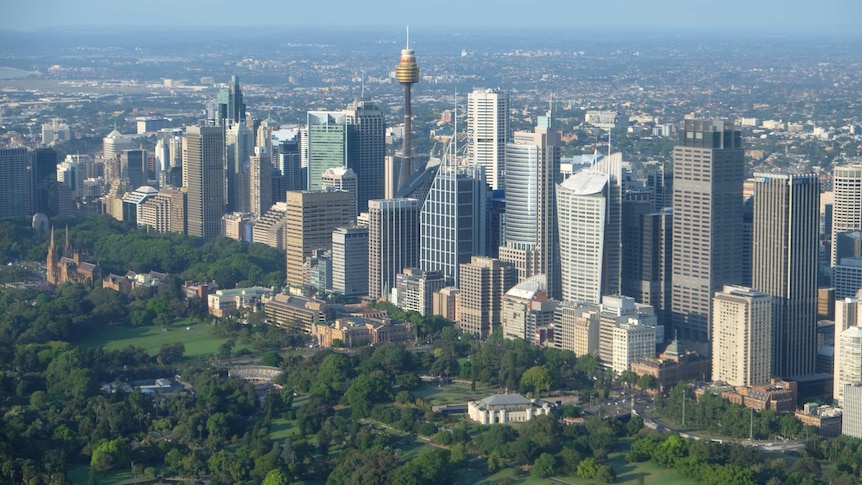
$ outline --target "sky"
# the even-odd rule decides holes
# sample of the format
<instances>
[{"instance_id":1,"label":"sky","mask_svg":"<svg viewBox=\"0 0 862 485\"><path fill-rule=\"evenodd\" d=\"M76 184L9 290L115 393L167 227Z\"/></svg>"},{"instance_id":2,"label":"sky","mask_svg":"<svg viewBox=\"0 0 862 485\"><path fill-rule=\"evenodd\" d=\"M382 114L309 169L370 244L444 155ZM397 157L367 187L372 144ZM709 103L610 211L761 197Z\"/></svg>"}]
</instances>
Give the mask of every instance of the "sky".
<instances>
[{"instance_id":1,"label":"sky","mask_svg":"<svg viewBox=\"0 0 862 485\"><path fill-rule=\"evenodd\" d=\"M595 29L610 25L612 30L672 31L682 30L802 33L852 33L862 29L862 0L538 0L404 0L400 2L377 0L327 0L323 1L267 0L55 0L7 0L0 10L0 30L34 30L59 27L89 27L112 28L133 27L284 26L359 28L387 27L409 25L416 28L451 27L459 29L473 27L521 29Z\"/></svg>"}]
</instances>

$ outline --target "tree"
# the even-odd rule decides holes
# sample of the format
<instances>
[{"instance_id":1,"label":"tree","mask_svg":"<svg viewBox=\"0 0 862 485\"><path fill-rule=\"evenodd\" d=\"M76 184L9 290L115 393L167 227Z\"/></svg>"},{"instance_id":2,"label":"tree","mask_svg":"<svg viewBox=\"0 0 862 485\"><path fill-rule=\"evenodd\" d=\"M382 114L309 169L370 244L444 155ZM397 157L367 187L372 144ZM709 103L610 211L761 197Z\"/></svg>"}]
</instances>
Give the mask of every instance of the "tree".
<instances>
[{"instance_id":1,"label":"tree","mask_svg":"<svg viewBox=\"0 0 862 485\"><path fill-rule=\"evenodd\" d=\"M637 380L637 387L643 390L653 390L657 388L658 383L656 378L650 374L645 374L640 376Z\"/></svg>"},{"instance_id":2,"label":"tree","mask_svg":"<svg viewBox=\"0 0 862 485\"><path fill-rule=\"evenodd\" d=\"M544 478L554 476L556 475L556 467L557 465L555 456L547 452L541 454L535 461L531 473L532 476L538 478Z\"/></svg>"},{"instance_id":3,"label":"tree","mask_svg":"<svg viewBox=\"0 0 862 485\"><path fill-rule=\"evenodd\" d=\"M365 417L369 415L373 404L381 401L390 399L389 392L389 383L382 371L375 371L370 374L364 374L357 377L345 392L343 400L345 404L349 405L354 416L358 418Z\"/></svg>"},{"instance_id":4,"label":"tree","mask_svg":"<svg viewBox=\"0 0 862 485\"><path fill-rule=\"evenodd\" d=\"M263 480L262 485L288 485L289 483L288 477L279 469L273 469L268 472Z\"/></svg>"},{"instance_id":5,"label":"tree","mask_svg":"<svg viewBox=\"0 0 862 485\"><path fill-rule=\"evenodd\" d=\"M105 441L95 448L92 453L90 466L98 472L102 472L119 468L124 467L128 464L128 460L125 443L122 439L114 439L116 440Z\"/></svg>"},{"instance_id":6,"label":"tree","mask_svg":"<svg viewBox=\"0 0 862 485\"><path fill-rule=\"evenodd\" d=\"M598 472L599 464L593 457L588 457L583 460L578 464L576 473L578 477L586 479L591 479L596 478Z\"/></svg>"},{"instance_id":7,"label":"tree","mask_svg":"<svg viewBox=\"0 0 862 485\"><path fill-rule=\"evenodd\" d=\"M533 366L525 371L522 375L520 382L521 388L533 391L537 398L541 396L542 391L549 391L552 383L550 372L546 366Z\"/></svg>"}]
</instances>

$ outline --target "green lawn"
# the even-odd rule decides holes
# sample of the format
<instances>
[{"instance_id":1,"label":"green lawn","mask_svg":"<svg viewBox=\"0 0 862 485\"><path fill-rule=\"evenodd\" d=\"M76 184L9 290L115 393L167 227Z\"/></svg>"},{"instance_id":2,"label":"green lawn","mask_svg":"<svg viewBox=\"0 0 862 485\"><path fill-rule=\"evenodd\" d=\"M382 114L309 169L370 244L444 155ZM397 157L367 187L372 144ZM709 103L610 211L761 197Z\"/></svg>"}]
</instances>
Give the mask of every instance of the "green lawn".
<instances>
[{"instance_id":1,"label":"green lawn","mask_svg":"<svg viewBox=\"0 0 862 485\"><path fill-rule=\"evenodd\" d=\"M125 471L116 471L101 473L96 476L98 484L117 485L137 484L152 483L157 483L158 480L144 478L139 476L137 479L133 479L131 471L127 470ZM82 465L71 467L67 475L70 482L74 485L86 485L89 481L89 467Z\"/></svg>"},{"instance_id":2,"label":"green lawn","mask_svg":"<svg viewBox=\"0 0 862 485\"><path fill-rule=\"evenodd\" d=\"M198 357L217 353L218 347L228 339L211 336L212 326L206 323L194 324L190 321L181 321L165 329L160 326L134 327L127 325L108 326L95 335L83 340L80 345L85 348L103 347L107 350L119 350L131 345L145 349L150 355L155 356L163 344L171 344L180 342L185 345L185 357ZM236 346L233 350L237 350L243 346Z\"/></svg>"},{"instance_id":3,"label":"green lawn","mask_svg":"<svg viewBox=\"0 0 862 485\"><path fill-rule=\"evenodd\" d=\"M683 477L676 471L672 469L664 469L650 462L636 463L626 463L623 453L613 453L609 455L608 463L612 466L617 475L617 479L614 483L621 483L636 484L640 476L644 476L644 483L647 485L690 485L691 480Z\"/></svg>"},{"instance_id":4,"label":"green lawn","mask_svg":"<svg viewBox=\"0 0 862 485\"><path fill-rule=\"evenodd\" d=\"M481 385L477 385L476 391L472 391L470 384L449 384L438 386L435 384L427 384L422 388L411 392L415 397L423 399L433 405L454 404L465 404L470 401L486 397L498 391Z\"/></svg>"}]
</instances>

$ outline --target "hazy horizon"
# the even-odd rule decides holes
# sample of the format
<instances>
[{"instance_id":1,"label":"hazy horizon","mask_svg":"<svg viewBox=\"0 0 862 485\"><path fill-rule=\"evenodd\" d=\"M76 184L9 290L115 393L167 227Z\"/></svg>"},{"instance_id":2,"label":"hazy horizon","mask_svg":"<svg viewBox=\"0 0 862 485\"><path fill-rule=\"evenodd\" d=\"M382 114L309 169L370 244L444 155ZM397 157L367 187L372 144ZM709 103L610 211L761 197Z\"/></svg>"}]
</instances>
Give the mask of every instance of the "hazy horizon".
<instances>
[{"instance_id":1,"label":"hazy horizon","mask_svg":"<svg viewBox=\"0 0 862 485\"><path fill-rule=\"evenodd\" d=\"M418 30L426 30L495 29L528 30L532 29L585 31L688 32L698 31L760 34L778 34L811 36L858 33L858 26L862 24L862 3L857 0L824 0L813 4L807 0L759 1L725 0L721 2L696 2L677 0L646 2L638 0L607 0L603 2L575 2L563 0L548 0L540 9L521 1L499 0L488 7L482 2L460 2L453 0L423 3L406 1L401 4L376 0L357 2L333 0L322 11L313 4L285 3L275 0L262 0L249 4L224 0L175 2L166 0L152 0L146 3L109 0L89 0L85 2L63 2L56 0L31 0L8 4L0 21L0 30L33 31L48 29L93 28L97 29L148 28L158 29L223 27L237 29L231 34L241 36L260 28L343 28L347 30L370 30L402 28L406 25Z\"/></svg>"}]
</instances>

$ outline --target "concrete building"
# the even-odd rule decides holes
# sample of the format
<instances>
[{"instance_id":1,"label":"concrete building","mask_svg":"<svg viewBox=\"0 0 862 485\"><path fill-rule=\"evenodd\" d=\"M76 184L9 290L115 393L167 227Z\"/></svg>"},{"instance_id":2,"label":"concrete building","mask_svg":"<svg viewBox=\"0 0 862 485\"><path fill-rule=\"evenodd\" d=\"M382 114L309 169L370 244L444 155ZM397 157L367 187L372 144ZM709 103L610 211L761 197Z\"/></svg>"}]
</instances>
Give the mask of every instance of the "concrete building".
<instances>
[{"instance_id":1,"label":"concrete building","mask_svg":"<svg viewBox=\"0 0 862 485\"><path fill-rule=\"evenodd\" d=\"M618 374L631 369L629 364L641 359L655 356L656 342L656 325L652 322L641 320L635 317L629 317L626 321L617 323L613 328L613 355L611 368Z\"/></svg>"},{"instance_id":2,"label":"concrete building","mask_svg":"<svg viewBox=\"0 0 862 485\"><path fill-rule=\"evenodd\" d=\"M408 342L414 339L411 323L393 324L389 318L346 317L337 319L332 323L317 323L312 325L312 335L322 347L331 347L337 344L346 348L353 348L363 345L371 345L390 342Z\"/></svg>"},{"instance_id":3,"label":"concrete building","mask_svg":"<svg viewBox=\"0 0 862 485\"><path fill-rule=\"evenodd\" d=\"M210 239L222 234L222 217L225 212L226 199L225 188L225 142L223 128L215 126L189 126L186 131L183 167L183 175L187 183L187 232L189 236L206 239Z\"/></svg>"},{"instance_id":4,"label":"concrete building","mask_svg":"<svg viewBox=\"0 0 862 485\"><path fill-rule=\"evenodd\" d=\"M103 139L103 158L110 160L119 159L120 154L124 151L132 149L133 138L130 136L121 134L116 128Z\"/></svg>"},{"instance_id":5,"label":"concrete building","mask_svg":"<svg viewBox=\"0 0 862 485\"><path fill-rule=\"evenodd\" d=\"M615 128L621 127L626 125L626 119L615 111L609 110L588 110L585 114L585 124L598 128L606 130L611 130Z\"/></svg>"},{"instance_id":6,"label":"concrete building","mask_svg":"<svg viewBox=\"0 0 862 485\"><path fill-rule=\"evenodd\" d=\"M252 241L263 244L281 250L285 250L285 222L287 215L288 207L286 202L277 202L271 206L268 210L256 218L252 226Z\"/></svg>"},{"instance_id":7,"label":"concrete building","mask_svg":"<svg viewBox=\"0 0 862 485\"><path fill-rule=\"evenodd\" d=\"M259 215L267 211L274 204L273 189L273 174L274 170L269 155L259 154L249 156L249 208L250 212Z\"/></svg>"},{"instance_id":8,"label":"concrete building","mask_svg":"<svg viewBox=\"0 0 862 485\"><path fill-rule=\"evenodd\" d=\"M303 268L306 257L311 256L313 250L331 249L332 241L332 232L337 228L349 225L349 193L340 191L291 191L286 194L285 243L287 270L287 284L298 287L308 284L303 275Z\"/></svg>"},{"instance_id":9,"label":"concrete building","mask_svg":"<svg viewBox=\"0 0 862 485\"><path fill-rule=\"evenodd\" d=\"M553 340L547 342L541 338L548 333L541 330L553 329L556 308L561 302L548 298L544 275L537 275L516 285L507 291L503 298L502 305L502 325L504 337L512 339L521 339L535 345L553 345Z\"/></svg>"},{"instance_id":10,"label":"concrete building","mask_svg":"<svg viewBox=\"0 0 862 485\"><path fill-rule=\"evenodd\" d=\"M700 342L710 342L710 318L714 292L720 291L726 285L739 284L742 277L742 261L739 256L742 250L742 191L745 164L741 133L732 123L718 120L699 120L689 119L684 121L684 126L673 152L673 208L672 315L673 327L681 339Z\"/></svg>"},{"instance_id":11,"label":"concrete building","mask_svg":"<svg viewBox=\"0 0 862 485\"><path fill-rule=\"evenodd\" d=\"M433 295L432 310L433 314L446 318L457 323L460 319L460 289L453 287L448 287L440 290Z\"/></svg>"},{"instance_id":12,"label":"concrete building","mask_svg":"<svg viewBox=\"0 0 862 485\"><path fill-rule=\"evenodd\" d=\"M322 301L283 294L276 294L273 299L264 303L264 311L270 323L295 331L311 334L314 324L321 323L332 319L335 315L334 309Z\"/></svg>"},{"instance_id":13,"label":"concrete building","mask_svg":"<svg viewBox=\"0 0 862 485\"><path fill-rule=\"evenodd\" d=\"M323 190L343 191L348 193L348 217L350 225L354 225L358 214L357 207L358 183L356 174L349 168L343 167L327 168L323 173L321 179L321 185Z\"/></svg>"},{"instance_id":14,"label":"concrete building","mask_svg":"<svg viewBox=\"0 0 862 485\"><path fill-rule=\"evenodd\" d=\"M463 332L467 332L480 339L485 339L492 333L499 328L502 322L502 299L506 292L516 284L516 273L514 267L497 259L473 256L470 263L460 265L461 296L460 317L459 326Z\"/></svg>"},{"instance_id":15,"label":"concrete building","mask_svg":"<svg viewBox=\"0 0 862 485\"><path fill-rule=\"evenodd\" d=\"M839 263L838 252L838 233L850 231L857 231L862 229L862 165L850 165L846 166L835 166L833 172L833 197L831 227L831 267Z\"/></svg>"},{"instance_id":16,"label":"concrete building","mask_svg":"<svg viewBox=\"0 0 862 485\"><path fill-rule=\"evenodd\" d=\"M728 285L721 291L715 293L713 304L712 335L712 380L726 383L732 386L746 386L768 382L770 378L772 335L772 304L770 295L753 289Z\"/></svg>"},{"instance_id":17,"label":"concrete building","mask_svg":"<svg viewBox=\"0 0 862 485\"><path fill-rule=\"evenodd\" d=\"M557 208L555 184L560 181L560 133L552 128L550 116L541 116L533 132L515 132L511 143L506 143L505 168L506 217L505 232L505 245L499 248L499 260L515 265L520 282L536 274L546 274L549 296L560 299L560 272L557 221Z\"/></svg>"},{"instance_id":18,"label":"concrete building","mask_svg":"<svg viewBox=\"0 0 862 485\"><path fill-rule=\"evenodd\" d=\"M563 301L557 307L555 317L555 347L565 350L571 350L578 356L598 354L599 342L600 310L597 304L567 301Z\"/></svg>"},{"instance_id":19,"label":"concrete building","mask_svg":"<svg viewBox=\"0 0 862 485\"><path fill-rule=\"evenodd\" d=\"M837 264L833 267L833 277L832 281L834 289L834 298L837 299L852 297L862 288L862 258L856 257L847 257L839 259Z\"/></svg>"},{"instance_id":20,"label":"concrete building","mask_svg":"<svg viewBox=\"0 0 862 485\"><path fill-rule=\"evenodd\" d=\"M396 283L396 275L405 268L419 266L419 243L421 202L415 199L384 199L369 201L369 250L368 295L375 299L388 297L389 293Z\"/></svg>"},{"instance_id":21,"label":"concrete building","mask_svg":"<svg viewBox=\"0 0 862 485\"><path fill-rule=\"evenodd\" d=\"M850 437L862 439L862 382L846 383L843 392L846 397L842 420L842 434Z\"/></svg>"},{"instance_id":22,"label":"concrete building","mask_svg":"<svg viewBox=\"0 0 862 485\"><path fill-rule=\"evenodd\" d=\"M403 272L396 274L396 284L392 291L390 301L403 310L417 312L424 316L433 314L433 294L444 288L446 281L441 271L426 271L415 268L404 268Z\"/></svg>"},{"instance_id":23,"label":"concrete building","mask_svg":"<svg viewBox=\"0 0 862 485\"><path fill-rule=\"evenodd\" d=\"M816 357L818 245L819 231L819 177L815 174L791 174L755 173L752 260L752 287L772 296L772 376L789 377L814 373Z\"/></svg>"},{"instance_id":24,"label":"concrete building","mask_svg":"<svg viewBox=\"0 0 862 485\"><path fill-rule=\"evenodd\" d=\"M223 218L224 224L224 237L238 241L253 242L253 227L255 219L255 215L247 212L243 213L237 212L225 214Z\"/></svg>"},{"instance_id":25,"label":"concrete building","mask_svg":"<svg viewBox=\"0 0 862 485\"><path fill-rule=\"evenodd\" d=\"M633 351L636 358L655 356L657 340L663 340L663 332L657 328L657 320L654 310L651 306L636 303L632 297L614 295L602 296L601 303L598 307L600 316L599 321L598 359L603 365L614 368L616 361L629 362L628 353ZM651 346L648 351L635 346L645 344L642 340L645 332L649 332L651 327L652 337ZM624 334L632 332L630 338Z\"/></svg>"},{"instance_id":26,"label":"concrete building","mask_svg":"<svg viewBox=\"0 0 862 485\"><path fill-rule=\"evenodd\" d=\"M509 140L509 95L497 89L474 89L468 96L467 120L469 145L469 156L472 165L484 168L488 183L492 190L505 188L505 166L506 144Z\"/></svg>"},{"instance_id":27,"label":"concrete building","mask_svg":"<svg viewBox=\"0 0 862 485\"><path fill-rule=\"evenodd\" d=\"M500 424L526 422L537 416L551 414L551 405L545 401L528 399L518 394L497 394L478 401L472 401L468 403L468 415L471 420L483 424Z\"/></svg>"},{"instance_id":28,"label":"concrete building","mask_svg":"<svg viewBox=\"0 0 862 485\"><path fill-rule=\"evenodd\" d=\"M338 227L332 233L332 291L348 297L362 296L368 294L369 250L369 232L367 227Z\"/></svg>"},{"instance_id":29,"label":"concrete building","mask_svg":"<svg viewBox=\"0 0 862 485\"><path fill-rule=\"evenodd\" d=\"M673 340L659 356L636 359L630 363L630 370L639 376L650 375L656 378L658 391L662 392L671 389L679 383L685 381L709 381L711 369L711 360L706 356L685 349L679 341Z\"/></svg>"}]
</instances>

